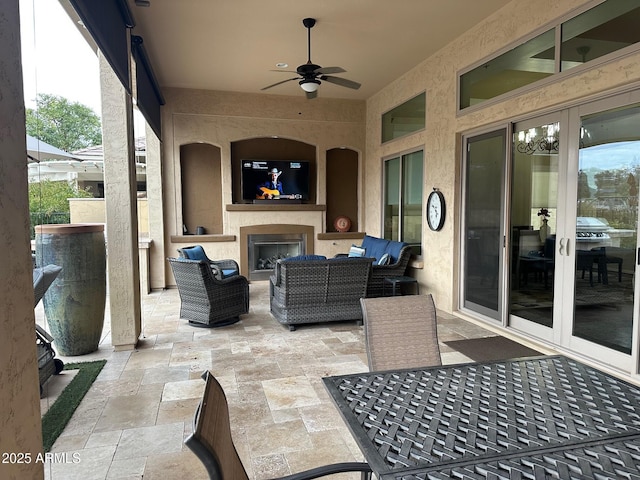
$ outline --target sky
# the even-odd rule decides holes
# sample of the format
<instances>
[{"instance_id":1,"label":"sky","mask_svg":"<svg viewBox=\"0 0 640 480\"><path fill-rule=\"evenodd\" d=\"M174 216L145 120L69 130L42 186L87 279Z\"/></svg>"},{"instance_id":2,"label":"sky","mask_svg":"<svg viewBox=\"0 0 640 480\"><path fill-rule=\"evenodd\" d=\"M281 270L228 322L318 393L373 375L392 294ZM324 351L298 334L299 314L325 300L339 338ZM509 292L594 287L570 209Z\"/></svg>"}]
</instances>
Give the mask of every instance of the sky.
<instances>
[{"instance_id":1,"label":"sky","mask_svg":"<svg viewBox=\"0 0 640 480\"><path fill-rule=\"evenodd\" d=\"M92 109L97 115L101 114L99 67L98 57L92 50L61 6L58 0L19 0L22 46L23 77L25 104L27 108L34 108L36 95L40 93L52 94L64 97L72 102L78 102ZM144 121L140 113L134 108L135 130L144 136Z\"/></svg>"},{"instance_id":2,"label":"sky","mask_svg":"<svg viewBox=\"0 0 640 480\"><path fill-rule=\"evenodd\" d=\"M27 107L33 107L37 92L62 96L71 101L81 103L89 107L97 114L101 113L98 58L80 34L77 28L66 14L57 0L20 0L23 73L24 81L25 103Z\"/></svg>"}]
</instances>

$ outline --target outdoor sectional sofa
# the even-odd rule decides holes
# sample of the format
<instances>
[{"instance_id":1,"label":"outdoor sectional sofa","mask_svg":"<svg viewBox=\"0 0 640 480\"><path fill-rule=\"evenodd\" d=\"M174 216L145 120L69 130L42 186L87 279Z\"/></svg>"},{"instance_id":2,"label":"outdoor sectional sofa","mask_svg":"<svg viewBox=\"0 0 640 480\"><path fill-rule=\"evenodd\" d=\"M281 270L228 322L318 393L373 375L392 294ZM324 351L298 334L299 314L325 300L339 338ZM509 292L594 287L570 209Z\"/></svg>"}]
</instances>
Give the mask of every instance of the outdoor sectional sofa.
<instances>
[{"instance_id":1,"label":"outdoor sectional sofa","mask_svg":"<svg viewBox=\"0 0 640 480\"><path fill-rule=\"evenodd\" d=\"M411 255L411 246L403 242L388 240L367 235L365 235L360 247L364 250L362 253L363 257L368 257L372 262L372 270L367 289L367 298L383 296L383 291L384 279L387 277L397 277L405 275ZM347 254L340 254L340 258ZM349 256L354 255L351 252Z\"/></svg>"},{"instance_id":2,"label":"outdoor sectional sofa","mask_svg":"<svg viewBox=\"0 0 640 480\"><path fill-rule=\"evenodd\" d=\"M362 312L359 299L365 297L372 265L371 258L333 258L329 259L313 256L304 256L278 260L274 273L270 279L270 306L272 315L282 324L288 326L291 331L296 330L296 325L347 320L362 320Z\"/></svg>"}]
</instances>

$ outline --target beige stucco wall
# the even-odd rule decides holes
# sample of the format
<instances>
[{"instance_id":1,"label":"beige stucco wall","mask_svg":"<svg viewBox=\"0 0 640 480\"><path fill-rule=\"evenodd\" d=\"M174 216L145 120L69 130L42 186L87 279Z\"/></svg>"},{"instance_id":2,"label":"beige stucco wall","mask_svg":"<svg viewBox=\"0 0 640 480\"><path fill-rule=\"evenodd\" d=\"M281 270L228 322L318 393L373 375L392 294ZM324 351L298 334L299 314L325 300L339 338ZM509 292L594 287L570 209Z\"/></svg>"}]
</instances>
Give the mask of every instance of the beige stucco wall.
<instances>
[{"instance_id":1,"label":"beige stucco wall","mask_svg":"<svg viewBox=\"0 0 640 480\"><path fill-rule=\"evenodd\" d=\"M424 198L436 187L444 193L447 203L448 214L443 231L431 232L425 222L423 226L423 256L425 269L412 272L419 278L423 290L433 293L437 306L449 312L457 308L459 245L458 225L461 188L460 184L461 134L486 126L497 125L533 116L541 112L640 81L640 54L628 56L581 74L563 75L552 83L466 114L456 115L457 94L456 83L457 72L475 63L588 2L577 0L546 0L535 2L524 0L514 0L487 20L465 34L367 100L367 123L364 177L365 227L366 232L380 233L381 203L378 193L381 180L382 159L411 149L424 148ZM426 130L380 145L382 113L409 99L426 90Z\"/></svg>"},{"instance_id":2,"label":"beige stucco wall","mask_svg":"<svg viewBox=\"0 0 640 480\"><path fill-rule=\"evenodd\" d=\"M231 178L231 143L242 139L275 136L301 141L315 146L317 150L317 204L324 204L326 200L324 186L325 180L326 150L344 146L359 152L364 152L364 136L365 102L317 98L310 102L302 95L297 97L179 89L163 89L166 104L163 108L163 130L166 134L163 143L163 173L166 256L176 256L176 249L190 241L171 243L171 236L181 233L182 220L181 214L180 145L202 142L219 147L221 152L223 191L223 205L232 203ZM248 225L279 224L313 225L316 234L324 232L325 219L323 211L229 211L223 210L224 235L236 235L235 240L224 242L200 242L211 257L240 259L239 227ZM314 246L315 253L330 254L339 246L330 241L316 239ZM167 285L175 284L172 275L167 271Z\"/></svg>"},{"instance_id":3,"label":"beige stucco wall","mask_svg":"<svg viewBox=\"0 0 640 480\"><path fill-rule=\"evenodd\" d=\"M5 254L0 262L0 363L0 445L3 460L0 464L0 479L44 479L43 462L36 462L37 455L42 452L41 419L40 415L37 358L36 354L31 261L29 247L29 223L25 129L25 114L21 69L18 0L3 1L0 19L0 128L0 223L2 230L0 237L0 247ZM22 458L4 456L8 454L23 454Z\"/></svg>"},{"instance_id":4,"label":"beige stucco wall","mask_svg":"<svg viewBox=\"0 0 640 480\"><path fill-rule=\"evenodd\" d=\"M79 198L77 199L69 199L70 213L70 223L106 223L105 202L103 198ZM138 223L138 232L140 236L145 237L149 236L149 224L148 199L137 199Z\"/></svg>"}]
</instances>

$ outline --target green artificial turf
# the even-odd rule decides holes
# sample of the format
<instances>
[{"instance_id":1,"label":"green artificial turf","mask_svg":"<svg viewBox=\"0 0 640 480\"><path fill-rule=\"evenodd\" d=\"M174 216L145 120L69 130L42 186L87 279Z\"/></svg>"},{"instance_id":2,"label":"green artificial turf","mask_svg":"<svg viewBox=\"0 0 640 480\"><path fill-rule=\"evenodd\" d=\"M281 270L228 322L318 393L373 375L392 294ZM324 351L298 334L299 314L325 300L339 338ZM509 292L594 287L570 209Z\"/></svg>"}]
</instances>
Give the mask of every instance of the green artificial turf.
<instances>
[{"instance_id":1,"label":"green artificial turf","mask_svg":"<svg viewBox=\"0 0 640 480\"><path fill-rule=\"evenodd\" d=\"M76 409L98 375L106 363L106 360L99 360L99 361L64 364L64 370L79 370L77 374L42 418L42 427L43 443L44 453L49 452L58 437L62 432Z\"/></svg>"}]
</instances>

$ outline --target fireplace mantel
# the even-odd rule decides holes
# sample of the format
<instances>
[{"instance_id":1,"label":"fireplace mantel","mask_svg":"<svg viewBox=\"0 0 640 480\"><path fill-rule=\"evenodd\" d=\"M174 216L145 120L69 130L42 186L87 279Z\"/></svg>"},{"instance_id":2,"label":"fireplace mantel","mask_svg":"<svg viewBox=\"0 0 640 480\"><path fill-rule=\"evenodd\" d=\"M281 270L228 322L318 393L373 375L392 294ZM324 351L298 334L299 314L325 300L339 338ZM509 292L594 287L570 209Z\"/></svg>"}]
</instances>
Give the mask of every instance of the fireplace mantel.
<instances>
[{"instance_id":1,"label":"fireplace mantel","mask_svg":"<svg viewBox=\"0 0 640 480\"><path fill-rule=\"evenodd\" d=\"M240 266L241 274L249 279L249 259L248 248L249 250L248 239L249 235L281 234L303 234L305 239L305 254L314 254L314 227L308 225L286 224L264 224L262 225L252 225L240 227Z\"/></svg>"},{"instance_id":2,"label":"fireplace mantel","mask_svg":"<svg viewBox=\"0 0 640 480\"><path fill-rule=\"evenodd\" d=\"M226 204L226 210L229 211L239 212L246 211L326 211L326 205L310 204L280 203L268 204L264 203L260 203L258 204Z\"/></svg>"}]
</instances>

